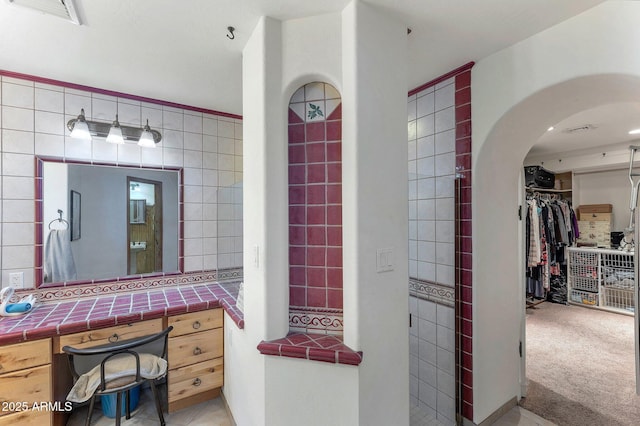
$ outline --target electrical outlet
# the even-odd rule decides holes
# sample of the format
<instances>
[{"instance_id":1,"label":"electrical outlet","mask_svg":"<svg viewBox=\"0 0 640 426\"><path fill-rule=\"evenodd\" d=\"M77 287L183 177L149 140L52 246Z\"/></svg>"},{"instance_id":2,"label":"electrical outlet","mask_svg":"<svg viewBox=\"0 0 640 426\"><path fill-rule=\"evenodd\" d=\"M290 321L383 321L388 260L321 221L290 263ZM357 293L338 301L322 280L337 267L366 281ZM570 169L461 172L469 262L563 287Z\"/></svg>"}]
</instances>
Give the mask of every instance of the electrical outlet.
<instances>
[{"instance_id":1,"label":"electrical outlet","mask_svg":"<svg viewBox=\"0 0 640 426\"><path fill-rule=\"evenodd\" d=\"M24 273L22 272L17 272L13 273L9 273L9 286L14 288L17 289L22 289L24 285Z\"/></svg>"}]
</instances>

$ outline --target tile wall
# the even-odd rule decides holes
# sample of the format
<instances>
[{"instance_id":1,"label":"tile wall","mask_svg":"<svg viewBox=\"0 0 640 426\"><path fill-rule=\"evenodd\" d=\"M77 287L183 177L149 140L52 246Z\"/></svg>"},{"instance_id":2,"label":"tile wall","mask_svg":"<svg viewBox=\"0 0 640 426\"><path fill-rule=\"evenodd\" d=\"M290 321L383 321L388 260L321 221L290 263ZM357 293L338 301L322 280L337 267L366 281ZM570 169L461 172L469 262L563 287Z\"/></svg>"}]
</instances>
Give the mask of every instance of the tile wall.
<instances>
[{"instance_id":1,"label":"tile wall","mask_svg":"<svg viewBox=\"0 0 640 426\"><path fill-rule=\"evenodd\" d=\"M334 87L326 83L316 82L307 84L295 92L289 104L288 147L289 171L289 248L290 330L295 331L335 334L342 334L343 287L342 256L342 225L341 102L340 95Z\"/></svg>"},{"instance_id":2,"label":"tile wall","mask_svg":"<svg viewBox=\"0 0 640 426\"><path fill-rule=\"evenodd\" d=\"M82 90L2 75L0 79L1 205L0 227L2 284L6 286L10 272L24 272L25 288L34 285L34 156L39 155L82 161L157 167L184 167L184 272L242 267L242 123L239 119L105 94L101 91ZM134 142L119 146L106 143L101 137L88 142L70 138L65 123L79 114L82 107L88 120L112 122L117 112L122 125L142 126L148 118L151 127L162 132L163 139L157 148L140 148Z\"/></svg>"},{"instance_id":3,"label":"tile wall","mask_svg":"<svg viewBox=\"0 0 640 426\"><path fill-rule=\"evenodd\" d=\"M409 170L409 242L410 312L412 319L410 330L410 387L411 403L446 424L455 424L455 329L453 299L455 280L455 169L456 161L455 78L449 78L410 96L408 100L409 150L408 164Z\"/></svg>"}]
</instances>

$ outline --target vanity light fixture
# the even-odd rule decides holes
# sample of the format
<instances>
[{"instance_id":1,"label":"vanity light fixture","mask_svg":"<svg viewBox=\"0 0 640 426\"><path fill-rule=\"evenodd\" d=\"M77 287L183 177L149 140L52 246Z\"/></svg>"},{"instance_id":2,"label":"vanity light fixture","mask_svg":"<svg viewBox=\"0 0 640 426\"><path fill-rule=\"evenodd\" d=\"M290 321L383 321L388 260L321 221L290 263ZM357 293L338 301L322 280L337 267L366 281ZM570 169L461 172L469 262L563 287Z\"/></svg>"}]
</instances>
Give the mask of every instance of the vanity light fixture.
<instances>
[{"instance_id":1,"label":"vanity light fixture","mask_svg":"<svg viewBox=\"0 0 640 426\"><path fill-rule=\"evenodd\" d=\"M107 142L117 144L124 144L124 140L121 127L118 120L118 116L116 113L116 119L112 124L110 128L109 133L106 139Z\"/></svg>"},{"instance_id":2,"label":"vanity light fixture","mask_svg":"<svg viewBox=\"0 0 640 426\"><path fill-rule=\"evenodd\" d=\"M76 118L78 119L70 120L67 126L71 132L70 136L73 138L85 140L92 140L88 124L85 117L84 109L81 109L81 114Z\"/></svg>"},{"instance_id":3,"label":"vanity light fixture","mask_svg":"<svg viewBox=\"0 0 640 426\"><path fill-rule=\"evenodd\" d=\"M628 132L629 135L633 135L640 134L640 128L636 129L634 129Z\"/></svg>"},{"instance_id":4,"label":"vanity light fixture","mask_svg":"<svg viewBox=\"0 0 640 426\"><path fill-rule=\"evenodd\" d=\"M147 122L143 129L143 130L138 141L138 145L144 147L148 147L155 148L157 142L155 141L151 130L148 123L148 119L147 118Z\"/></svg>"},{"instance_id":5,"label":"vanity light fixture","mask_svg":"<svg viewBox=\"0 0 640 426\"><path fill-rule=\"evenodd\" d=\"M148 120L144 128L121 125L118 120L118 116L116 114L116 120L112 123L99 122L85 119L84 110L83 108L80 115L76 119L72 119L67 122L67 127L71 132L71 137L90 140L92 136L107 138L107 142L118 143L124 143L124 141L136 141L140 146L153 147L162 140L162 135L157 130L153 130L149 127Z\"/></svg>"}]
</instances>

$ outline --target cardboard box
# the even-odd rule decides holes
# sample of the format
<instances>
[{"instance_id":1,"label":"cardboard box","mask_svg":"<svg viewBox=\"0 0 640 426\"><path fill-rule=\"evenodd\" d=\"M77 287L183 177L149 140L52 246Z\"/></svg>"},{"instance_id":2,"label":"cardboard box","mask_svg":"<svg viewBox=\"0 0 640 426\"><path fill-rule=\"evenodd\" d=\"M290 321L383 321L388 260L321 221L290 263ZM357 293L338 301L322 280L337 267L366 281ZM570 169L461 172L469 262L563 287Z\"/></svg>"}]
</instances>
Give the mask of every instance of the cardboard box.
<instances>
[{"instance_id":1,"label":"cardboard box","mask_svg":"<svg viewBox=\"0 0 640 426\"><path fill-rule=\"evenodd\" d=\"M610 204L596 204L592 205L581 205L577 208L579 209L580 213L611 213L612 211L612 205Z\"/></svg>"},{"instance_id":2,"label":"cardboard box","mask_svg":"<svg viewBox=\"0 0 640 426\"><path fill-rule=\"evenodd\" d=\"M578 221L578 226L580 234L579 238L576 240L579 245L594 245L598 247L610 248L610 238L611 226L610 222L604 221Z\"/></svg>"},{"instance_id":3,"label":"cardboard box","mask_svg":"<svg viewBox=\"0 0 640 426\"><path fill-rule=\"evenodd\" d=\"M612 213L587 213L580 211L579 210L578 219L578 220L583 221L599 221L612 222Z\"/></svg>"}]
</instances>

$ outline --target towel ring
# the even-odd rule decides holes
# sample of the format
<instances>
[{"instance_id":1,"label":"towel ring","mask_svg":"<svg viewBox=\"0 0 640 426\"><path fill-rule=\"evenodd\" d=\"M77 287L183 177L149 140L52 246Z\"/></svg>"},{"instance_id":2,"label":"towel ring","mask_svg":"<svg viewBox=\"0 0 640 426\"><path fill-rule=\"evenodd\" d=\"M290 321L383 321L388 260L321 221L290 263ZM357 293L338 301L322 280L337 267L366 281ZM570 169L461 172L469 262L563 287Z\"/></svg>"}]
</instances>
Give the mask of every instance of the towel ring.
<instances>
[{"instance_id":1,"label":"towel ring","mask_svg":"<svg viewBox=\"0 0 640 426\"><path fill-rule=\"evenodd\" d=\"M65 227L64 229L68 229L69 228L69 224L66 220L62 218L62 213L64 212L60 209L57 210L57 211L60 216L60 217L51 221L48 226L49 230L53 229L52 228L51 225L55 222L57 222L64 223Z\"/></svg>"}]
</instances>

